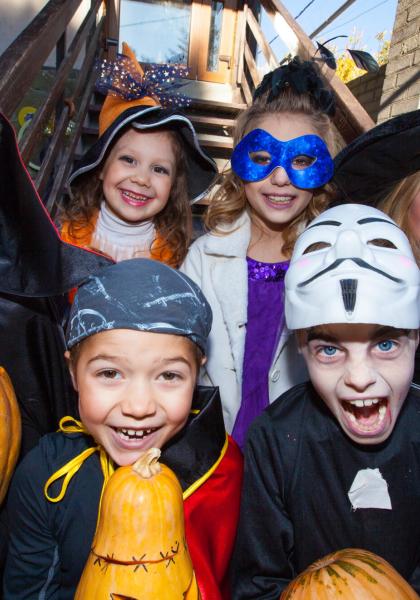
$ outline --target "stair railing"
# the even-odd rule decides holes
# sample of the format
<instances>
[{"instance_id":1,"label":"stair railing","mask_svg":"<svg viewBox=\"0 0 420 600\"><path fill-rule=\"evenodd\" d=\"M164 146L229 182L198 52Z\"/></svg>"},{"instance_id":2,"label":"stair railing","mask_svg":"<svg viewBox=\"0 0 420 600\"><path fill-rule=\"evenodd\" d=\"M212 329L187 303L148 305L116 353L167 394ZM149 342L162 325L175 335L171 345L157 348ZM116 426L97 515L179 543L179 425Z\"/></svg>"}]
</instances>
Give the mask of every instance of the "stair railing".
<instances>
[{"instance_id":1,"label":"stair railing","mask_svg":"<svg viewBox=\"0 0 420 600\"><path fill-rule=\"evenodd\" d=\"M257 66L256 56L261 53L265 60L268 71L278 67L280 62L275 55L262 30L254 12L264 10L270 19L277 34L281 38L288 48L290 55L298 55L304 60L311 59L315 54L316 48L312 41L290 14L279 0L261 0L261 2L252 2L252 9L245 0L242 13L242 24L239 34L237 66L237 83L241 88L243 96L248 105L252 102L252 95L261 80L260 72ZM334 122L345 143L349 143L356 137L374 126L374 122L365 110L347 87L326 64L320 61L321 73L335 92L337 101L337 108Z\"/></svg>"},{"instance_id":2,"label":"stair railing","mask_svg":"<svg viewBox=\"0 0 420 600\"><path fill-rule=\"evenodd\" d=\"M110 53L115 51L111 37L117 31L118 5L116 1L91 0L91 5L68 48L66 42L67 28L83 0L50 0L0 57L0 72L2 76L0 83L0 110L11 120L51 52L56 51L56 71L53 83L42 105L36 110L19 143L23 159L28 165L49 123L53 123L52 134L36 175L35 184L51 213L55 213L57 200L61 197L88 107L95 79L94 63L111 47ZM66 97L65 92L69 75L83 49L85 53L81 68L77 73L71 98Z\"/></svg>"}]
</instances>

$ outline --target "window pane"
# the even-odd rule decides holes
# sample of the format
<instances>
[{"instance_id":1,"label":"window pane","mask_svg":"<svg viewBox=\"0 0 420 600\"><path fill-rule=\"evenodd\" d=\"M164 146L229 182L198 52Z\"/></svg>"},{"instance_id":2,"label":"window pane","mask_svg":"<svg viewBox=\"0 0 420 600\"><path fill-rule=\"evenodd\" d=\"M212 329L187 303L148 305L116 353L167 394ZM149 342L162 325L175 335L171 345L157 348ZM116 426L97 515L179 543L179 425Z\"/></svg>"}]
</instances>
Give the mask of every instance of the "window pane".
<instances>
[{"instance_id":1,"label":"window pane","mask_svg":"<svg viewBox=\"0 0 420 600\"><path fill-rule=\"evenodd\" d=\"M223 1L213 0L211 4L211 16L210 31L208 55L207 70L210 71L218 71L219 61L219 54L220 48L222 27L223 11Z\"/></svg>"},{"instance_id":2,"label":"window pane","mask_svg":"<svg viewBox=\"0 0 420 600\"><path fill-rule=\"evenodd\" d=\"M120 20L120 40L128 43L130 47L134 50L139 61L143 62L188 64L188 56L191 10L191 1L187 0L155 2L156 1L122 0Z\"/></svg>"}]
</instances>

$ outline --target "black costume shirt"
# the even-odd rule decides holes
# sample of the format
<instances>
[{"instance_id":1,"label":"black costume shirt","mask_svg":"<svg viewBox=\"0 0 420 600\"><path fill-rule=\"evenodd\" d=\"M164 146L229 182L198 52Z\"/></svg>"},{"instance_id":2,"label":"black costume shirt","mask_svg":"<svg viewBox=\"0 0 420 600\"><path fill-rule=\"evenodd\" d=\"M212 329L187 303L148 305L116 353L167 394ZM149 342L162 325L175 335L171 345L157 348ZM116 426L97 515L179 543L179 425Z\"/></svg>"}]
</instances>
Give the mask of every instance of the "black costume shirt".
<instances>
[{"instance_id":1,"label":"black costume shirt","mask_svg":"<svg viewBox=\"0 0 420 600\"><path fill-rule=\"evenodd\" d=\"M293 388L276 400L251 426L245 453L245 469L240 521L232 568L234 600L257 599L278 599L281 592L292 579L313 562L331 552L348 547L365 548L387 559L420 593L420 391L411 388L391 436L384 443L372 446L356 444L348 438L309 382ZM353 509L348 494L357 473L366 468L378 469L387 483L392 509L362 508Z\"/></svg>"}]
</instances>

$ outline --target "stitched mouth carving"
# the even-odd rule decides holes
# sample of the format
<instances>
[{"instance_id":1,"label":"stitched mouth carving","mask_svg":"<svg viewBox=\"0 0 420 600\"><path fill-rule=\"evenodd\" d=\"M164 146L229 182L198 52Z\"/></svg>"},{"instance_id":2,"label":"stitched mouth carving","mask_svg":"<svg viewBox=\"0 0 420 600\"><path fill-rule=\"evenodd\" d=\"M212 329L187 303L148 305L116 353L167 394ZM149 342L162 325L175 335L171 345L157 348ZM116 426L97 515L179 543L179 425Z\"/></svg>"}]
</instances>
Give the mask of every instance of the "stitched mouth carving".
<instances>
[{"instance_id":1,"label":"stitched mouth carving","mask_svg":"<svg viewBox=\"0 0 420 600\"><path fill-rule=\"evenodd\" d=\"M175 474L165 464L158 462L160 451L157 447L141 452L135 464L118 467L105 484L101 501L96 532L88 558L76 591L75 600L85 600L89 598L123 600L152 600L167 598L173 600L199 600L200 594L185 536L183 495L180 484ZM139 431L123 428L125 436L130 437ZM124 443L142 444L135 439ZM150 435L153 428L142 429Z\"/></svg>"},{"instance_id":2,"label":"stitched mouth carving","mask_svg":"<svg viewBox=\"0 0 420 600\"><path fill-rule=\"evenodd\" d=\"M177 540L172 548L165 553L160 551L160 557L155 559L146 558L147 554L143 554L138 560L134 556L131 561L124 560L120 560L113 556L102 556L96 553L92 547L91 553L96 557L93 564L98 566L105 571L110 564L126 566L134 566L134 572L136 572L140 566L148 573L147 565L158 564L166 561L166 568L172 563L175 564L175 558L178 554L180 550L180 544ZM183 542L184 549L187 549L185 539Z\"/></svg>"}]
</instances>

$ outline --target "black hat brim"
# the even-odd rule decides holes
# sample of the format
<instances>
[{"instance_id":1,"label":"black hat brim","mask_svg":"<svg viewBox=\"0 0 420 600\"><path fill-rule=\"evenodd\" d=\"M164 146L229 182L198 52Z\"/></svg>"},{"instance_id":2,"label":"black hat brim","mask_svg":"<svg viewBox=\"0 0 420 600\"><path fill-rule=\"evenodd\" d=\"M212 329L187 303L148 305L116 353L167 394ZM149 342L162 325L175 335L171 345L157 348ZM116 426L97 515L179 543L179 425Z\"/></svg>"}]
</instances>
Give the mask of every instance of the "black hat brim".
<instances>
[{"instance_id":1,"label":"black hat brim","mask_svg":"<svg viewBox=\"0 0 420 600\"><path fill-rule=\"evenodd\" d=\"M375 205L384 198L392 190L393 186L404 178L420 170L420 110L410 112L400 115L382 123L357 138L339 153L335 159L335 171L334 180L340 192L340 202L351 202L371 204Z\"/></svg>"},{"instance_id":2,"label":"black hat brim","mask_svg":"<svg viewBox=\"0 0 420 600\"><path fill-rule=\"evenodd\" d=\"M139 106L126 109L108 128L89 149L77 164L69 179L69 185L74 185L79 177L100 165L111 143L124 128L130 125L139 130L146 130L164 126L176 129L183 138L187 165L187 179L189 196L191 203L198 201L207 193L218 172L216 164L203 150L200 145L194 128L190 120L184 115L169 109L164 109L159 106Z\"/></svg>"},{"instance_id":3,"label":"black hat brim","mask_svg":"<svg viewBox=\"0 0 420 600\"><path fill-rule=\"evenodd\" d=\"M61 295L77 286L91 274L114 262L94 252L77 247L63 241L60 236L40 198L21 158L13 128L7 119L0 112L0 292L27 297L47 297Z\"/></svg>"}]
</instances>

